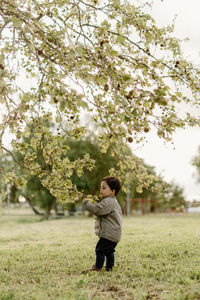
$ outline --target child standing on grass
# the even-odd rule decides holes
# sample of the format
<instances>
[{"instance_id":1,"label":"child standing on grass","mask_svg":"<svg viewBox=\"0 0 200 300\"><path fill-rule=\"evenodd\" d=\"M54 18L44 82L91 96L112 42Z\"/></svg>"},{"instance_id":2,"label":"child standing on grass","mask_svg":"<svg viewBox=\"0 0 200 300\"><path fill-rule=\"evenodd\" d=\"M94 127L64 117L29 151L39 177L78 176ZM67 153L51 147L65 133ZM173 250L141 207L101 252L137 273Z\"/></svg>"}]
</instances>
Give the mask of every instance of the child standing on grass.
<instances>
[{"instance_id":1,"label":"child standing on grass","mask_svg":"<svg viewBox=\"0 0 200 300\"><path fill-rule=\"evenodd\" d=\"M101 180L100 195L102 200L98 204L94 205L86 198L83 199L83 204L86 210L87 210L96 216L95 227L95 232L98 236L99 240L96 246L96 262L90 271L100 271L103 267L106 256L106 271L111 271L114 265L114 255L115 249L117 245L121 238L122 224L122 211L120 206L115 196L116 196L120 189L120 182L117 178L113 177L106 177Z\"/></svg>"}]
</instances>

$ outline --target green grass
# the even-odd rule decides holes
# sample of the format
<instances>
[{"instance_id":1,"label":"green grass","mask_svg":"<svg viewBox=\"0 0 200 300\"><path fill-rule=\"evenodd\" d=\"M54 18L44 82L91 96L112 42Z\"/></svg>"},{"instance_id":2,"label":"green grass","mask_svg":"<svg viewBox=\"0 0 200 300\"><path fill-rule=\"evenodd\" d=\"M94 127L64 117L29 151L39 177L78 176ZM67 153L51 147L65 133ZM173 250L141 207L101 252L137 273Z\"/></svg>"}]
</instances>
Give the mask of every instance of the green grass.
<instances>
[{"instance_id":1,"label":"green grass","mask_svg":"<svg viewBox=\"0 0 200 300\"><path fill-rule=\"evenodd\" d=\"M113 272L92 272L85 275L80 273L93 265L95 258L94 251L97 239L94 234L94 218L73 217L57 220L41 221L38 217L30 214L0 214L0 300L40 300L53 299L58 300L71 299L75 300L100 299L137 299L177 299L181 300L188 299L200 299L200 216L185 215L181 216L167 216L161 215L124 218L123 223L123 237L116 250L116 265Z\"/></svg>"}]
</instances>

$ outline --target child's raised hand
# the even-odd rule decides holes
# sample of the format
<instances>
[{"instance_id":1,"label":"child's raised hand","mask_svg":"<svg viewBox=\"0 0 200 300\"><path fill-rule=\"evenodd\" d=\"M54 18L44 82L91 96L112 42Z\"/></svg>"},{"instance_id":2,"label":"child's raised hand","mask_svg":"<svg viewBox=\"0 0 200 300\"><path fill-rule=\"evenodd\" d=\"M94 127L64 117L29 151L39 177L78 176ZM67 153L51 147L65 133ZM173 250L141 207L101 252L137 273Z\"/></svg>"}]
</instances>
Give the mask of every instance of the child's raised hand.
<instances>
[{"instance_id":1,"label":"child's raised hand","mask_svg":"<svg viewBox=\"0 0 200 300\"><path fill-rule=\"evenodd\" d=\"M87 195L87 196L83 198L83 204L84 204L88 201L89 201L93 204L98 204L96 203L100 201L99 200L97 196L95 195Z\"/></svg>"}]
</instances>

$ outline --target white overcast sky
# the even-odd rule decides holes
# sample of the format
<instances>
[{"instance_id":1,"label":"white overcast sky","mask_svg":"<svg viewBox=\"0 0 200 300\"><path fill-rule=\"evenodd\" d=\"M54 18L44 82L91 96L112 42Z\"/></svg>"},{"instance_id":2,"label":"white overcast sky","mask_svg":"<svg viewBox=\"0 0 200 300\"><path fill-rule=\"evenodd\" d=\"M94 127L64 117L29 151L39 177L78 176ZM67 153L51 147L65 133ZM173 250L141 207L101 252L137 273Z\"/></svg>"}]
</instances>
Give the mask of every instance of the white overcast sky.
<instances>
[{"instance_id":1,"label":"white overcast sky","mask_svg":"<svg viewBox=\"0 0 200 300\"><path fill-rule=\"evenodd\" d=\"M145 162L156 167L157 172L163 175L164 179L170 182L175 182L184 188L185 194L187 200L200 200L200 183L196 184L196 179L194 175L195 169L191 164L192 157L197 153L197 149L200 144L200 128L189 128L184 130L180 128L174 135L174 146L169 143L165 144L162 140L158 138L154 132L148 134L148 141L141 147L133 148L135 154L143 158ZM175 15L177 15L176 19L175 34L177 38L185 38L187 37L191 40L184 44L183 50L187 58L200 66L200 60L199 56L200 50L200 19L199 15L200 9L200 0L155 0L151 12L158 25L170 25ZM195 112L200 115L200 111Z\"/></svg>"}]
</instances>

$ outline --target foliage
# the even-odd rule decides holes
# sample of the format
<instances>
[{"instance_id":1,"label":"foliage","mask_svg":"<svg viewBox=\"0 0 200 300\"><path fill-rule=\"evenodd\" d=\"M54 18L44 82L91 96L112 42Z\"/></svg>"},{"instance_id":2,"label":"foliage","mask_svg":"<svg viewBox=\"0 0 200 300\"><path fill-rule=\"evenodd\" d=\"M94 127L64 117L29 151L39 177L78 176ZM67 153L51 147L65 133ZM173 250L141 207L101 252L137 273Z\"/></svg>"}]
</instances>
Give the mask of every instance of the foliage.
<instances>
[{"instance_id":1,"label":"foliage","mask_svg":"<svg viewBox=\"0 0 200 300\"><path fill-rule=\"evenodd\" d=\"M199 120L192 116L186 111L179 116L178 109L181 103L199 104L199 69L190 62L184 59L181 49L181 42L173 36L174 24L165 28L158 28L148 12L148 5L137 6L137 2L117 0L107 1L89 0L73 1L65 0L46 1L36 0L1 0L0 9L0 37L1 41L0 68L1 77L0 84L0 102L3 113L0 126L1 151L9 151L3 142L8 129L13 135L13 147L25 156L23 167L28 175L37 176L45 187L59 200L68 202L77 200L80 196L72 184L70 178L75 169L81 175L84 167L91 170L93 163L88 156L72 162L61 158L69 149L64 148L65 137L81 138L88 126L82 126L81 119L83 111L88 113L96 131L102 151L106 152L110 146L111 155L116 157L118 171L111 169L109 173L123 176L125 181L137 180L139 193L152 184L154 177L150 176L139 159L126 153L126 142L139 142L148 133L152 126L156 127L158 136L168 141L175 130L188 124L192 126L199 124ZM57 130L62 129L60 135L51 132L45 123L47 119L56 121ZM7 179L21 186L25 184L26 176L19 180L14 173L7 175ZM25 143L21 138L23 133L31 139L31 146ZM43 158L42 167L37 162L39 148ZM125 178L127 171L131 176ZM31 127L26 124L32 123Z\"/></svg>"},{"instance_id":2,"label":"foliage","mask_svg":"<svg viewBox=\"0 0 200 300\"><path fill-rule=\"evenodd\" d=\"M28 181L25 188L22 192L22 194L26 199L31 206L36 205L45 211L45 218L48 219L52 208L55 206L56 200L57 199L53 196L51 194L45 187L43 187L41 183L37 177L33 176L28 180Z\"/></svg>"},{"instance_id":3,"label":"foliage","mask_svg":"<svg viewBox=\"0 0 200 300\"><path fill-rule=\"evenodd\" d=\"M27 181L25 186L20 186L19 184L16 186L15 182L11 181L9 185L8 182L7 174L12 174L16 173L17 175L21 176L25 173L22 167L11 158L6 154L0 155L0 166L1 170L0 179L0 190L1 198L2 202L6 201L9 197L9 202L15 203L19 201L19 195L23 196L28 202L32 208L35 212L39 213L34 206L36 205L45 210L45 217L48 218L51 209L55 204L56 199L50 193L46 188L42 186L41 182L39 180L36 176L30 176ZM23 157L18 153L12 153L13 156L17 157L19 163L23 162Z\"/></svg>"},{"instance_id":4,"label":"foliage","mask_svg":"<svg viewBox=\"0 0 200 300\"><path fill-rule=\"evenodd\" d=\"M167 201L168 203L168 207L172 208L173 209L182 209L186 207L186 202L184 196L184 192L183 188L182 188L176 184L171 184L170 189L169 187L169 192Z\"/></svg>"},{"instance_id":5,"label":"foliage","mask_svg":"<svg viewBox=\"0 0 200 300\"><path fill-rule=\"evenodd\" d=\"M177 184L173 182L168 183L163 179L161 175L157 174L156 175L155 168L152 166L144 164L148 172L153 175L156 180L147 188L143 189L142 193L138 193L136 189L137 185L137 182L132 183L130 186L130 197L135 199L139 198L150 201L151 205L150 210L153 211L157 210L157 209L161 211L166 211L166 209L180 209L180 210L186 207L186 202L184 194L184 189Z\"/></svg>"},{"instance_id":6,"label":"foliage","mask_svg":"<svg viewBox=\"0 0 200 300\"><path fill-rule=\"evenodd\" d=\"M102 153L100 148L95 138L87 137L78 141L73 139L67 139L66 143L70 149L67 154L67 157L72 161L84 157L84 155L88 153L91 159L95 160L95 166L91 171L87 170L79 177L75 172L72 176L72 182L76 185L78 190L83 192L86 195L90 194L95 195L99 195L100 181L101 179L109 174L109 170L117 165L117 159L109 154L109 151Z\"/></svg>"},{"instance_id":7,"label":"foliage","mask_svg":"<svg viewBox=\"0 0 200 300\"><path fill-rule=\"evenodd\" d=\"M14 171L19 177L21 175L21 171L19 165L14 163L13 159L6 153L1 155L0 156L0 190L1 198L2 202L8 200L8 189L9 191L9 201L12 202L18 202L18 196L19 196L17 192L18 190L15 184L16 183L11 182L11 184L9 185L5 182L4 182L3 178L6 178L7 174L8 174Z\"/></svg>"},{"instance_id":8,"label":"foliage","mask_svg":"<svg viewBox=\"0 0 200 300\"><path fill-rule=\"evenodd\" d=\"M56 299L69 300L82 299L89 300L111 299L126 300L158 299L162 300L185 299L195 300L200 298L199 281L200 277L199 264L199 251L200 247L199 234L199 216L180 215L176 216L151 216L128 218L124 218L124 224L123 237L116 249L116 265L113 272L90 273L86 275L80 274L93 265L95 257L94 251L96 240L93 230L94 219L76 218L72 222L71 218L46 222L39 222L39 217L28 215L26 211L26 215L19 214L1 215L0 226L1 255L0 264L1 271L0 290L0 299L31 300L52 300Z\"/></svg>"},{"instance_id":9,"label":"foliage","mask_svg":"<svg viewBox=\"0 0 200 300\"><path fill-rule=\"evenodd\" d=\"M197 181L200 182L200 145L198 148L197 154L193 157L192 161L192 165L196 168L196 173Z\"/></svg>"},{"instance_id":10,"label":"foliage","mask_svg":"<svg viewBox=\"0 0 200 300\"><path fill-rule=\"evenodd\" d=\"M66 138L57 136L53 134L49 125L48 119L40 118L37 121L37 125L33 122L28 124L23 134L23 141L19 143L13 141L15 151L23 157L23 164L20 162L21 167L25 166L27 173L24 177L27 181L32 176L36 176L42 184L52 195L56 195L57 201L71 201L80 199L80 194L72 183L70 179L74 171L75 171L79 177L83 172L84 167L91 171L94 162L90 159L89 154L85 154L83 158L72 161L68 160L67 153L69 148L66 144ZM15 182L15 177L6 177L7 182L10 180Z\"/></svg>"},{"instance_id":11,"label":"foliage","mask_svg":"<svg viewBox=\"0 0 200 300\"><path fill-rule=\"evenodd\" d=\"M145 189L144 187L142 191L138 191L137 186L138 185L137 182L132 182L130 186L131 193L133 197L138 198L145 198L149 197L152 198L158 196L156 197L160 197L158 195L162 194L163 190L164 192L168 186L167 182L165 182L161 175L156 173L155 168L154 166L148 165L143 161L143 165L147 171L149 175L154 177L154 181L147 187ZM162 186L162 189L160 189L160 186Z\"/></svg>"},{"instance_id":12,"label":"foliage","mask_svg":"<svg viewBox=\"0 0 200 300\"><path fill-rule=\"evenodd\" d=\"M107 153L102 153L95 137L88 136L79 140L69 139L65 140L65 144L69 149L66 155L62 157L62 160L67 158L72 162L83 158L87 153L95 162L95 167L90 171L86 170L83 174L78 176L74 171L70 179L79 192L83 193L83 195L99 195L99 188L100 180L109 173L109 170L117 165L117 161L115 157L111 156L107 150ZM145 168L150 176L153 175L155 179L153 183L147 188L143 189L142 193L137 193L137 188L138 184L137 181L132 181L129 186L130 192L130 198L139 198L151 200L151 210L155 210L154 204L155 200L161 210L168 208L180 208L186 205L183 193L183 189L173 183L168 184L168 183L164 181L161 175L157 175L153 166L148 165L143 162ZM45 210L47 219L51 210L56 204L56 198L44 187L41 185L40 179L33 175L28 180L26 186L22 189L16 189L15 185L11 186L11 190L14 189L15 194L24 196L32 207L38 213L35 207L35 205ZM24 174L23 170L14 160L10 160L8 156L4 155L1 158L0 166L3 170L5 165L6 167L5 173L16 170L17 174ZM118 194L118 199L121 205L123 206L126 195L123 191ZM22 164L23 160L23 156L18 153L14 153L14 155ZM64 207L70 210L75 210L75 204L71 203ZM37 160L40 166L43 160L42 153L39 151L40 155ZM6 193L6 186L4 183L4 193L1 190L1 195ZM127 150L131 158L131 151L127 146ZM11 201L15 201L14 197L11 197ZM125 184L122 180L122 186ZM161 185L163 188L159 189ZM3 183L1 180L1 186ZM26 141L28 143L27 138Z\"/></svg>"}]
</instances>

